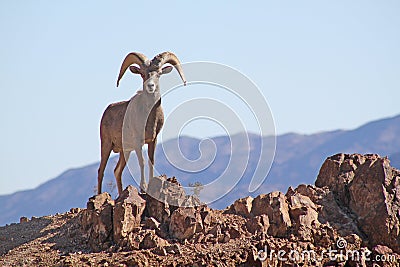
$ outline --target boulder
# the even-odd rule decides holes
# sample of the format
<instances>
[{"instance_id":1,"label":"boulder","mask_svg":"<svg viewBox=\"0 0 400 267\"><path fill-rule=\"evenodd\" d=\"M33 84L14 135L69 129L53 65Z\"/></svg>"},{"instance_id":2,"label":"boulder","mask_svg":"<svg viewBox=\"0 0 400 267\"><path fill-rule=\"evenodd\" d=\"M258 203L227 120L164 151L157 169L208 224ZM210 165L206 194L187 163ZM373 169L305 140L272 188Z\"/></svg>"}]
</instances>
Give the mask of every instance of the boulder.
<instances>
[{"instance_id":1,"label":"boulder","mask_svg":"<svg viewBox=\"0 0 400 267\"><path fill-rule=\"evenodd\" d=\"M150 249L158 247L163 247L169 245L168 241L165 240L156 235L154 230L148 230L147 233L142 240L139 246L140 249Z\"/></svg>"},{"instance_id":2,"label":"boulder","mask_svg":"<svg viewBox=\"0 0 400 267\"><path fill-rule=\"evenodd\" d=\"M167 252L165 247L161 246L157 247L156 247L151 250L154 254L161 256L167 256Z\"/></svg>"},{"instance_id":3,"label":"boulder","mask_svg":"<svg viewBox=\"0 0 400 267\"><path fill-rule=\"evenodd\" d=\"M146 195L146 203L145 216L150 217L157 218L157 220L161 223L169 223L171 213L169 204L167 202L163 202L158 200L154 198L149 195Z\"/></svg>"},{"instance_id":4,"label":"boulder","mask_svg":"<svg viewBox=\"0 0 400 267\"><path fill-rule=\"evenodd\" d=\"M20 217L20 223L24 223L29 222L29 218L28 218L24 216L22 217Z\"/></svg>"},{"instance_id":5,"label":"boulder","mask_svg":"<svg viewBox=\"0 0 400 267\"><path fill-rule=\"evenodd\" d=\"M295 231L302 241L312 241L312 228L319 227L320 223L319 224L318 217L317 206L313 203L309 197L296 193L288 197L290 207L289 212Z\"/></svg>"},{"instance_id":6,"label":"boulder","mask_svg":"<svg viewBox=\"0 0 400 267\"><path fill-rule=\"evenodd\" d=\"M335 195L331 191L327 191L323 199L319 202L321 206L319 210L319 221L322 223L328 223L337 230L338 233L342 236L347 236L353 234L360 236L366 237L364 233L359 229L358 224L356 220L356 216L345 206L340 204L337 200Z\"/></svg>"},{"instance_id":7,"label":"boulder","mask_svg":"<svg viewBox=\"0 0 400 267\"><path fill-rule=\"evenodd\" d=\"M246 221L246 227L249 232L253 234L256 234L263 233L267 234L269 227L270 226L268 216L264 214L257 216L251 218Z\"/></svg>"},{"instance_id":8,"label":"boulder","mask_svg":"<svg viewBox=\"0 0 400 267\"><path fill-rule=\"evenodd\" d=\"M136 228L139 227L146 204L146 202L139 194L137 189L133 186L129 185L121 194L116 200L114 209L113 218L113 227L114 242L120 244L128 235L131 232Z\"/></svg>"},{"instance_id":9,"label":"boulder","mask_svg":"<svg viewBox=\"0 0 400 267\"><path fill-rule=\"evenodd\" d=\"M320 214L320 219L324 222L329 222L341 235L347 235L352 233L356 234L368 242L369 246L382 245L388 246L398 253L400 250L400 223L399 219L400 215L400 171L391 167L387 158L383 158L375 154L359 155L361 154L337 154L327 159L322 166L315 184L316 186L326 188L323 190L328 190L325 196L320 202L322 206Z\"/></svg>"},{"instance_id":10,"label":"boulder","mask_svg":"<svg viewBox=\"0 0 400 267\"><path fill-rule=\"evenodd\" d=\"M315 185L321 188L326 186L331 191L335 194L338 201L343 205L347 205L349 200L348 197L348 186L352 181L355 175L355 172L360 165L364 164L367 159L375 159L379 157L377 154L364 156L359 154L345 154L341 153L327 158L320 169Z\"/></svg>"},{"instance_id":11,"label":"boulder","mask_svg":"<svg viewBox=\"0 0 400 267\"><path fill-rule=\"evenodd\" d=\"M144 228L155 230L160 230L160 222L159 222L155 219L152 217L148 217L150 218L146 218L146 220L144 222Z\"/></svg>"},{"instance_id":12,"label":"boulder","mask_svg":"<svg viewBox=\"0 0 400 267\"><path fill-rule=\"evenodd\" d=\"M192 207L181 207L176 209L171 216L169 227L169 231L171 236L180 240L188 239L194 235L197 232L201 231L203 228L202 219L200 213L196 211L196 209Z\"/></svg>"},{"instance_id":13,"label":"boulder","mask_svg":"<svg viewBox=\"0 0 400 267\"><path fill-rule=\"evenodd\" d=\"M230 209L233 213L247 218L251 217L252 204L254 199L250 196L236 200L231 206Z\"/></svg>"},{"instance_id":14,"label":"boulder","mask_svg":"<svg viewBox=\"0 0 400 267\"><path fill-rule=\"evenodd\" d=\"M238 225L234 224L233 225L229 224L224 228L223 229L222 233L228 233L230 238L234 239L243 237L244 235L243 231Z\"/></svg>"},{"instance_id":15,"label":"boulder","mask_svg":"<svg viewBox=\"0 0 400 267\"><path fill-rule=\"evenodd\" d=\"M251 212L252 216L258 216L264 214L268 216L270 226L268 230L268 234L277 237L286 237L288 229L291 225L291 222L289 214L289 207L285 196L282 192L276 191L268 194L263 194L258 196L253 200Z\"/></svg>"},{"instance_id":16,"label":"boulder","mask_svg":"<svg viewBox=\"0 0 400 267\"><path fill-rule=\"evenodd\" d=\"M292 195L297 193L308 197L312 202L316 204L320 204L321 200L325 197L327 191L330 191L326 188L323 189L313 185L309 185L301 184L296 188L294 189L290 186L286 194L287 198Z\"/></svg>"},{"instance_id":17,"label":"boulder","mask_svg":"<svg viewBox=\"0 0 400 267\"><path fill-rule=\"evenodd\" d=\"M194 195L186 195L182 203L181 202L181 206L186 207L197 207L202 205L202 204L198 196Z\"/></svg>"},{"instance_id":18,"label":"boulder","mask_svg":"<svg viewBox=\"0 0 400 267\"><path fill-rule=\"evenodd\" d=\"M158 258L160 264L165 262L160 259L181 259L187 256L190 249L195 249L197 257L202 257L201 265L213 264L227 258L227 265L250 265L271 264L275 266L277 262L258 262L257 256L260 249L292 251L297 249L322 251L329 248L338 249L338 240L344 241L347 250L360 251L367 248L373 251L373 255L397 254L400 250L400 171L390 167L388 159L373 155L358 155L337 154L327 159L322 166L315 185L300 185L296 188L290 187L286 194L275 192L260 195L255 198L248 197L237 200L226 210L213 210L203 204L197 206L197 201L185 195L182 187L174 178L158 177L151 179L148 194L139 194L135 188L129 185L114 203L107 193L90 198L86 210L68 216L80 218L82 229L87 236L89 245L94 251L135 250L143 250L132 252ZM342 261L334 263L352 266L356 266L359 262ZM315 262L315 267L328 263L325 258L322 262ZM298 262L299 265L309 266L311 262ZM238 249L234 254L228 254L230 248ZM253 244L258 247L250 249L249 244ZM234 259L234 263L228 261Z\"/></svg>"},{"instance_id":19,"label":"boulder","mask_svg":"<svg viewBox=\"0 0 400 267\"><path fill-rule=\"evenodd\" d=\"M177 207L181 207L186 198L186 194L182 186L175 177L168 178L164 175L161 176L150 178L147 193L150 197L155 199L161 202L168 204L168 206Z\"/></svg>"},{"instance_id":20,"label":"boulder","mask_svg":"<svg viewBox=\"0 0 400 267\"><path fill-rule=\"evenodd\" d=\"M359 229L352 213L348 211L345 205L341 204L337 199L335 194L326 186L324 188L320 188L312 185L308 185L300 184L296 189L290 188L286 194L288 199L293 195L297 194L308 197L314 204L313 209L318 213L316 222L322 223L323 224L328 223L336 229L341 236L347 236L352 234L356 234L359 236L363 235ZM292 221L296 220L293 212L297 212L293 210L291 215ZM298 210L298 212L302 212ZM318 223L315 225L319 225Z\"/></svg>"},{"instance_id":21,"label":"boulder","mask_svg":"<svg viewBox=\"0 0 400 267\"><path fill-rule=\"evenodd\" d=\"M167 178L165 175L156 177L150 179L147 192L146 198L147 204L145 213L147 217L152 217L156 218L161 223L165 223L169 224L170 217L173 211L178 207L182 206L188 199L183 188L177 181L175 177L171 178Z\"/></svg>"},{"instance_id":22,"label":"boulder","mask_svg":"<svg viewBox=\"0 0 400 267\"><path fill-rule=\"evenodd\" d=\"M400 171L390 167L388 158L367 158L365 162L357 170L354 178L349 188L349 208L357 217L359 227L368 237L371 245L383 245L391 247L395 252L400 252L400 223L399 219L400 215Z\"/></svg>"},{"instance_id":23,"label":"boulder","mask_svg":"<svg viewBox=\"0 0 400 267\"><path fill-rule=\"evenodd\" d=\"M87 237L89 246L95 251L100 251L107 248L111 246L113 237L113 212L114 202L109 194L107 192L91 197L87 203L87 209L82 213L81 220L81 226L82 230Z\"/></svg>"},{"instance_id":24,"label":"boulder","mask_svg":"<svg viewBox=\"0 0 400 267\"><path fill-rule=\"evenodd\" d=\"M214 225L220 222L216 215L215 210L213 210L206 205L202 205L196 208L196 210L200 213L202 220L203 226L205 227Z\"/></svg>"}]
</instances>

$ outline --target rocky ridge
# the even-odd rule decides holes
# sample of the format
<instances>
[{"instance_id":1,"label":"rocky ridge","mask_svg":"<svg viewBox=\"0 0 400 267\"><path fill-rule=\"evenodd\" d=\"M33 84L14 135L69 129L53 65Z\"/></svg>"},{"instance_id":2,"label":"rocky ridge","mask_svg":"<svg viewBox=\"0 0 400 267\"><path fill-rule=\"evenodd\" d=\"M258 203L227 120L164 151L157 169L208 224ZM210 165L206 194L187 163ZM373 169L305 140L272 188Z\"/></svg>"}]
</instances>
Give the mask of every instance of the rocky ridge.
<instances>
[{"instance_id":1,"label":"rocky ridge","mask_svg":"<svg viewBox=\"0 0 400 267\"><path fill-rule=\"evenodd\" d=\"M199 202L197 198L186 194L176 179L163 176L152 179L148 194L140 194L135 187L130 186L114 201L107 192L90 198L86 210L73 209L68 213L32 219L21 218L21 223L0 228L0 266L30 265L45 266L53 265L58 266L398 266L400 262L400 171L391 167L388 159L377 155L337 154L325 160L314 185L300 185L296 188L291 187L284 193L277 191L255 197L248 197L236 200L232 205L223 210L214 210Z\"/></svg>"}]
</instances>

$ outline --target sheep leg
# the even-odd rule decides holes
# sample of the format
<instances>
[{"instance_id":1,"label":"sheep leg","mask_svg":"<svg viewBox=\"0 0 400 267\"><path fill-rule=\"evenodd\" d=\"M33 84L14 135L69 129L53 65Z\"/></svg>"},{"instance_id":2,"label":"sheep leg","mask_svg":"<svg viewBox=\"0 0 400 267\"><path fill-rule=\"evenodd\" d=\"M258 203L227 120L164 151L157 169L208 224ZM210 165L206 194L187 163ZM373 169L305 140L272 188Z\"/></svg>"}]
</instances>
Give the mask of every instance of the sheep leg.
<instances>
[{"instance_id":1,"label":"sheep leg","mask_svg":"<svg viewBox=\"0 0 400 267\"><path fill-rule=\"evenodd\" d=\"M104 175L104 171L112 149L112 144L110 143L106 143L101 145L101 158L100 165L98 169L98 194L101 194L102 188L102 183Z\"/></svg>"},{"instance_id":2,"label":"sheep leg","mask_svg":"<svg viewBox=\"0 0 400 267\"><path fill-rule=\"evenodd\" d=\"M148 146L148 153L149 163L148 161L149 169L149 183L151 178L152 179L154 176L154 157L156 145L157 140L153 140L155 141L149 143Z\"/></svg>"},{"instance_id":3,"label":"sheep leg","mask_svg":"<svg viewBox=\"0 0 400 267\"><path fill-rule=\"evenodd\" d=\"M140 147L135 150L138 160L138 161L140 168L141 175L140 186L141 192L144 192L146 189L146 183L144 173L144 160L142 152L142 148Z\"/></svg>"},{"instance_id":4,"label":"sheep leg","mask_svg":"<svg viewBox=\"0 0 400 267\"><path fill-rule=\"evenodd\" d=\"M122 174L123 170L126 165L126 164L129 159L130 152L126 152L120 152L120 154L118 162L114 170L114 174L116 179L118 191L118 194L121 195L122 191Z\"/></svg>"}]
</instances>

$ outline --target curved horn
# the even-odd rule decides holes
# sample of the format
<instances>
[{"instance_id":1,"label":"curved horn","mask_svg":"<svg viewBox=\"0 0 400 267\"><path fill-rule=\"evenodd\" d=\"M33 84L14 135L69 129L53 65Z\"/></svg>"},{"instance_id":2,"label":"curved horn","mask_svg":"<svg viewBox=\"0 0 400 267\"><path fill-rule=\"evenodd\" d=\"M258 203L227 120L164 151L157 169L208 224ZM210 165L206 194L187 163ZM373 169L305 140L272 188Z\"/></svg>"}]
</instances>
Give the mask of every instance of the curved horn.
<instances>
[{"instance_id":1,"label":"curved horn","mask_svg":"<svg viewBox=\"0 0 400 267\"><path fill-rule=\"evenodd\" d=\"M180 62L176 55L171 52L164 52L154 57L151 63L157 65L155 66L161 67L165 64L167 63L171 64L175 67L179 74L185 86L186 84L186 80L184 76L183 70L181 66Z\"/></svg>"},{"instance_id":2,"label":"curved horn","mask_svg":"<svg viewBox=\"0 0 400 267\"><path fill-rule=\"evenodd\" d=\"M140 53L134 52L132 52L127 55L122 63L117 81L117 87L119 86L119 82L128 67L133 64L137 64L141 67L145 66L148 60L146 56Z\"/></svg>"}]
</instances>

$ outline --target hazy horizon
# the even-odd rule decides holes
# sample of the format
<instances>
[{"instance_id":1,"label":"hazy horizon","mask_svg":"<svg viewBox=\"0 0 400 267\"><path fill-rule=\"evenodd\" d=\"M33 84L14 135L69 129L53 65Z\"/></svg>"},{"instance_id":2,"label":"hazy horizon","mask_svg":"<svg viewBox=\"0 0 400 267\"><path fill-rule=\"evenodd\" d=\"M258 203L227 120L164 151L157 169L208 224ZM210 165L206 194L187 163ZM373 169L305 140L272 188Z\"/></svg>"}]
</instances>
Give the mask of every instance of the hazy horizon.
<instances>
[{"instance_id":1,"label":"hazy horizon","mask_svg":"<svg viewBox=\"0 0 400 267\"><path fill-rule=\"evenodd\" d=\"M46 182L51 180L61 175L66 172L77 169L92 165L98 165L100 160L97 160L92 162L80 165L67 167L60 173L53 177L49 177L39 184L33 187L29 188L19 189L13 192L4 193L0 195L10 195L22 191L34 189ZM362 124L350 129L338 129L323 131L307 134L298 133L294 132L290 132L277 135L276 137L288 135L293 134L304 135L308 136L312 135L338 131L350 131L358 129L358 128L367 124L372 123L379 120L373 120ZM195 136L185 135L180 135L179 138L190 138L199 140L203 140ZM208 137L210 139L217 138L226 137L226 135L218 135L214 136ZM118 153L111 152L110 159L113 157L118 157ZM400 116L400 114L397 115L380 119L381 120L389 119ZM257 133L247 132L248 134L253 135L258 135ZM169 139L163 141L168 142L173 140L173 138ZM147 146L143 146L144 153L146 149L147 151ZM241 133L237 133L232 136L236 135L243 134ZM263 136L264 138L271 136ZM108 161L111 162L111 160ZM95 177L92 178L95 179Z\"/></svg>"}]
</instances>

